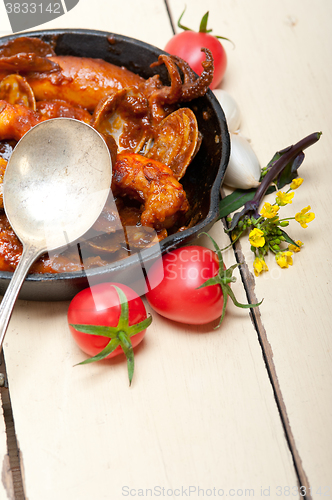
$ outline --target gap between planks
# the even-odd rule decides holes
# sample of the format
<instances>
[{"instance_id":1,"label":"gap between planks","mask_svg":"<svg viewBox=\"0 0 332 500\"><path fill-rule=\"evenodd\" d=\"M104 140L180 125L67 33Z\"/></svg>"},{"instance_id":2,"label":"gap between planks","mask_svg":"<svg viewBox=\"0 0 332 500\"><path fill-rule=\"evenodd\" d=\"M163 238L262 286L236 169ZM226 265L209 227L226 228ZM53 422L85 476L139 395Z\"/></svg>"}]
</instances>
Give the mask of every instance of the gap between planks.
<instances>
[{"instance_id":1,"label":"gap between planks","mask_svg":"<svg viewBox=\"0 0 332 500\"><path fill-rule=\"evenodd\" d=\"M297 449L288 417L287 412L273 359L273 352L263 325L259 307L250 310L251 317L255 328L262 351L262 355L264 360L284 431L286 440L292 457L295 470L298 479L299 485L305 487L306 491L310 491L310 485L302 464L302 461ZM6 383L5 387L0 387L0 391L4 416L7 438L7 447L11 472L12 474L15 500L25 500L22 472L21 468L20 453L17 441L9 390L7 382L7 376L4 357L1 353L0 364L0 371L4 374ZM242 264L239 268L241 277L245 290L248 302L253 304L258 302L255 292L255 282L246 262L239 242L236 242L233 246L234 251L237 262ZM313 500L309 494L301 498L308 500Z\"/></svg>"},{"instance_id":2,"label":"gap between planks","mask_svg":"<svg viewBox=\"0 0 332 500\"><path fill-rule=\"evenodd\" d=\"M273 352L265 331L262 321L259 307L257 307L249 310L258 338L262 351L262 355L264 360L284 431L286 440L292 457L295 470L298 480L300 486L305 486L306 491L310 491L309 486L309 482L303 467L301 458L296 447L295 440L292 432L277 375L273 359ZM25 500L23 482L20 459L20 451L18 447L12 410L9 391L8 387L1 387L0 390L6 428L7 440L7 446L11 472L12 472L15 500ZM255 281L246 264L240 243L236 242L233 246L234 251L237 262L241 262L240 273L245 290L248 302L253 304L258 302L255 292ZM175 29L168 2L168 0L164 0L167 12L173 33L175 34ZM0 363L1 372L3 372L7 382L7 376L3 354L1 354ZM312 500L311 495L307 495L301 498L308 500Z\"/></svg>"},{"instance_id":3,"label":"gap between planks","mask_svg":"<svg viewBox=\"0 0 332 500\"><path fill-rule=\"evenodd\" d=\"M304 486L306 492L310 492L310 486L309 481L303 467L302 460L297 449L287 412L273 359L273 351L267 337L266 331L263 325L259 306L250 309L250 313L258 338L262 350L262 354L268 374L269 379L273 390L274 396L284 431L286 440L292 457L295 470L299 483L299 487ZM255 292L255 280L249 269L242 251L241 245L238 240L233 245L236 261L240 264L239 268L242 282L244 286L248 302L253 305L258 302ZM307 494L301 498L308 500L312 500L311 494ZM225 220L223 222L225 227Z\"/></svg>"},{"instance_id":4,"label":"gap between planks","mask_svg":"<svg viewBox=\"0 0 332 500\"><path fill-rule=\"evenodd\" d=\"M3 353L0 354L0 371L5 377L5 386L0 388L0 393L2 404L7 440L7 451L9 459L9 465L12 476L12 480L14 492L14 500L25 500L25 496L21 466L20 451L18 446L12 409L5 363Z\"/></svg>"},{"instance_id":5,"label":"gap between planks","mask_svg":"<svg viewBox=\"0 0 332 500\"><path fill-rule=\"evenodd\" d=\"M168 0L164 0L165 5L168 16L171 26L174 36L176 33L174 24L173 19L171 14L171 10L168 3Z\"/></svg>"}]
</instances>

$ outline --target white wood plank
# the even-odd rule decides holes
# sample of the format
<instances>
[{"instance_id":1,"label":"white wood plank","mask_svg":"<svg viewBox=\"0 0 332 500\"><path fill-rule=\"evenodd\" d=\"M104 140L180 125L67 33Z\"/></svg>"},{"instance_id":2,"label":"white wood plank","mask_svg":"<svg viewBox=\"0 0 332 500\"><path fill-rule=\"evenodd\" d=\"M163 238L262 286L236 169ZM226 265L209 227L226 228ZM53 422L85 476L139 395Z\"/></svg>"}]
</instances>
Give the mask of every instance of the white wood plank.
<instances>
[{"instance_id":1,"label":"white wood plank","mask_svg":"<svg viewBox=\"0 0 332 500\"><path fill-rule=\"evenodd\" d=\"M210 9L210 25L215 33L231 38L237 47L233 50L224 42L229 58L228 70L222 87L233 95L240 105L243 114L242 133L249 138L262 164L266 164L277 150L296 142L312 132L323 130L323 135L319 143L308 150L300 173L305 179L303 186L296 192L292 205L281 209L285 216L294 214L310 204L317 218L304 230L294 221L289 232L292 236L305 242L304 251L294 256L294 267L282 271L271 259L270 272L256 279L256 294L266 298L261 309L263 323L273 352L273 358L296 445L311 486L314 498L320 498L318 488L330 488L331 495L332 444L331 429L332 397L331 329L330 320L331 298L331 270L330 189L332 178L330 165L331 149L331 105L329 97L331 77L330 51L332 46L330 23L332 16L332 4L327 1L312 3L308 1L264 1L248 2L223 2L222 12L217 1L205 2L204 9ZM200 13L199 2L192 0L188 5L185 20L187 25L195 27L199 22ZM175 20L181 12L180 2L170 1ZM245 247L244 253L248 261L252 260L249 248Z\"/></svg>"},{"instance_id":2,"label":"white wood plank","mask_svg":"<svg viewBox=\"0 0 332 500\"><path fill-rule=\"evenodd\" d=\"M72 367L85 357L70 338L66 321L67 303L30 303L22 301L17 304L5 342L6 361L17 436L22 454L27 497L31 500L121 498L131 488L138 494L138 489L162 488L175 490L191 486L204 489L223 489L230 497L232 488L243 496L246 489L252 489L256 497L261 495L261 488L268 489L271 497L276 498L277 486L297 487L297 480L257 338L247 312L230 306L222 329L215 332L211 326L192 328L175 324L156 316L143 344L136 350L136 371L133 386L128 389L125 363L123 359L81 367ZM43 27L86 27L123 33L163 47L171 34L163 2L147 2L97 3L105 8L101 11L87 9L87 1L81 0L79 5L62 18ZM243 45L256 42L254 30L246 34L247 23L244 15L232 36L233 22L226 34L213 22L214 33L226 35ZM226 9L218 2L207 2L203 9L218 7L216 19L224 19ZM221 245L225 246L227 239L218 223L212 232ZM239 282L232 287L240 300L245 301L243 286ZM228 15L235 14L241 7L227 3ZM259 78L257 94L263 93L264 81ZM232 253L226 253L228 265L234 262ZM244 94L245 80L238 89L238 95ZM193 2L196 12L201 13L202 8ZM231 50L230 57L238 52Z\"/></svg>"},{"instance_id":3,"label":"white wood plank","mask_svg":"<svg viewBox=\"0 0 332 500\"><path fill-rule=\"evenodd\" d=\"M7 14L4 2L0 2L0 36L10 35L12 31L11 28Z\"/></svg>"},{"instance_id":4,"label":"white wood plank","mask_svg":"<svg viewBox=\"0 0 332 500\"><path fill-rule=\"evenodd\" d=\"M187 488L191 485L202 488L253 489L258 496L261 486L275 490L279 484L295 487L297 483L291 459L256 336L247 312L230 307L222 329L214 331L211 326L191 327L175 324L156 316L143 344L136 352L136 372L132 387L128 388L125 359L114 362L72 367L85 357L71 340L66 321L67 303L29 303L21 300L17 305L5 342L6 362L10 378L10 390L19 442L23 457L27 496L34 500L110 498L119 498L128 491L158 487L168 489ZM213 235L224 245L227 240L217 224ZM245 300L241 282L232 286L241 300ZM228 254L228 265L233 262Z\"/></svg>"},{"instance_id":5,"label":"white wood plank","mask_svg":"<svg viewBox=\"0 0 332 500\"><path fill-rule=\"evenodd\" d=\"M128 0L121 2L117 2L110 0L97 0L93 2L90 0L80 0L78 4L70 11L58 18L35 28L36 29L77 28L81 28L99 30L116 33L138 39L157 46L162 46L166 40L172 36L172 30L169 22L160 22L160 19L166 19L167 13L164 0L141 0L138 2L135 0Z\"/></svg>"},{"instance_id":6,"label":"white wood plank","mask_svg":"<svg viewBox=\"0 0 332 500\"><path fill-rule=\"evenodd\" d=\"M7 450L6 428L5 423L2 405L1 392L0 394L0 453L0 498L4 500L14 500L14 492L12 474L10 468L9 456Z\"/></svg>"}]
</instances>

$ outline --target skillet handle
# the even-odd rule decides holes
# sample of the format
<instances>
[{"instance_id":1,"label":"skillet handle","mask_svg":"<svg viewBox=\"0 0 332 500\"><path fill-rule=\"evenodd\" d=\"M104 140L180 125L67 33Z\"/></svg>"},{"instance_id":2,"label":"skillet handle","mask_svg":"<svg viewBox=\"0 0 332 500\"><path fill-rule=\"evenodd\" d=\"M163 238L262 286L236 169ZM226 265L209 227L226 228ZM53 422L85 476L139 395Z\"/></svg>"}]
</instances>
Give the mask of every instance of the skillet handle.
<instances>
[{"instance_id":1,"label":"skillet handle","mask_svg":"<svg viewBox=\"0 0 332 500\"><path fill-rule=\"evenodd\" d=\"M25 278L32 264L42 252L38 249L31 245L27 246L23 246L23 252L20 260L1 302L0 307L0 353L2 348L3 342L12 313L16 301L20 290L23 284Z\"/></svg>"}]
</instances>

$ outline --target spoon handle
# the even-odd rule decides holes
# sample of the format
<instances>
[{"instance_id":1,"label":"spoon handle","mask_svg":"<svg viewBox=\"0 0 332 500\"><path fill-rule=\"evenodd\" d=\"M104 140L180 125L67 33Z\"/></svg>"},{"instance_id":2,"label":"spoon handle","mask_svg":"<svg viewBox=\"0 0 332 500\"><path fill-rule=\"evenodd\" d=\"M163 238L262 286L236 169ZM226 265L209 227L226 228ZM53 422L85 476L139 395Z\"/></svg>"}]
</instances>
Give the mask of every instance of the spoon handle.
<instances>
[{"instance_id":1,"label":"spoon handle","mask_svg":"<svg viewBox=\"0 0 332 500\"><path fill-rule=\"evenodd\" d=\"M1 351L3 342L10 319L16 300L25 278L32 264L41 253L35 247L30 245L31 246L24 246L22 256L4 295L0 305L0 353Z\"/></svg>"}]
</instances>

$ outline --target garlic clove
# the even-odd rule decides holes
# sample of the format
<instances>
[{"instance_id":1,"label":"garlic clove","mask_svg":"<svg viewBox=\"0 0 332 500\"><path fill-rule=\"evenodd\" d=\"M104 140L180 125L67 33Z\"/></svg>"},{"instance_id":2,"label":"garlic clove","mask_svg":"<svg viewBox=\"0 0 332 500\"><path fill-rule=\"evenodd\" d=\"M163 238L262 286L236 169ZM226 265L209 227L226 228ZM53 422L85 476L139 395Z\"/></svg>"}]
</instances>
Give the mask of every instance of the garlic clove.
<instances>
[{"instance_id":1,"label":"garlic clove","mask_svg":"<svg viewBox=\"0 0 332 500\"><path fill-rule=\"evenodd\" d=\"M215 96L219 102L224 112L229 131L233 134L239 130L241 121L241 115L239 107L237 103L233 97L229 93L224 90L220 89L214 89L213 92Z\"/></svg>"},{"instance_id":2,"label":"garlic clove","mask_svg":"<svg viewBox=\"0 0 332 500\"><path fill-rule=\"evenodd\" d=\"M261 173L261 169L259 161L249 142L242 136L235 134L231 134L230 138L231 140L231 146L230 157L223 182L229 187L241 189L248 189L256 187L261 183L259 181Z\"/></svg>"}]
</instances>

